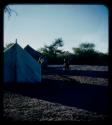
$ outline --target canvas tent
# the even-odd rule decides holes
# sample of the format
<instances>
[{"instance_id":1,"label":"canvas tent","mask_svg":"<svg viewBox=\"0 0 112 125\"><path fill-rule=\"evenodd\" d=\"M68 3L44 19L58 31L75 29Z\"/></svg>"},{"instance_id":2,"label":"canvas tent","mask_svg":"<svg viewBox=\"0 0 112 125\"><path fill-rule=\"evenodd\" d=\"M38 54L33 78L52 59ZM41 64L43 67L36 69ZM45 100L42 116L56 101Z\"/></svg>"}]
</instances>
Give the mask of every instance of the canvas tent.
<instances>
[{"instance_id":1,"label":"canvas tent","mask_svg":"<svg viewBox=\"0 0 112 125\"><path fill-rule=\"evenodd\" d=\"M42 54L35 50L31 47L28 45L24 48L33 58L36 58L34 59L38 61L37 62L41 63L43 66L43 64L47 64L47 58Z\"/></svg>"},{"instance_id":2,"label":"canvas tent","mask_svg":"<svg viewBox=\"0 0 112 125\"><path fill-rule=\"evenodd\" d=\"M41 82L41 67L39 63L37 63L35 59L28 53L17 44L19 43L16 43L9 48L4 51L4 83L9 83L13 82L22 83L34 83Z\"/></svg>"}]
</instances>

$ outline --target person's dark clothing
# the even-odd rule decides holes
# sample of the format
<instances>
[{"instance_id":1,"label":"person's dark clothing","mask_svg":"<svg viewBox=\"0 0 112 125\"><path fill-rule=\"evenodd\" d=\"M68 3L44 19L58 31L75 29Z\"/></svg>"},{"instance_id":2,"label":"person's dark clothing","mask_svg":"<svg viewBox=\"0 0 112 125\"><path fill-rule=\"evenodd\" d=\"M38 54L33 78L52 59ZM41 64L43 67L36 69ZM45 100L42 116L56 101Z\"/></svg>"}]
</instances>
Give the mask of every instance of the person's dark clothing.
<instances>
[{"instance_id":1,"label":"person's dark clothing","mask_svg":"<svg viewBox=\"0 0 112 125\"><path fill-rule=\"evenodd\" d=\"M69 69L69 60L68 59L64 59L64 66L65 70Z\"/></svg>"}]
</instances>

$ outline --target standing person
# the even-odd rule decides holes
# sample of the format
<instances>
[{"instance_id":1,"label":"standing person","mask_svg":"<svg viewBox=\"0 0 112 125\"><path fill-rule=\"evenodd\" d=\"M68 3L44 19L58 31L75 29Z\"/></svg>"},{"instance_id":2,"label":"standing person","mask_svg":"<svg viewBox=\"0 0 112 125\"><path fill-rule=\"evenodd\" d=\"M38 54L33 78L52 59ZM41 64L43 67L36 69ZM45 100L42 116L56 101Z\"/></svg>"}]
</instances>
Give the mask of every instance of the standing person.
<instances>
[{"instance_id":1,"label":"standing person","mask_svg":"<svg viewBox=\"0 0 112 125\"><path fill-rule=\"evenodd\" d=\"M66 62L65 64L66 60L64 57L64 64L63 68L65 71L66 67Z\"/></svg>"},{"instance_id":2,"label":"standing person","mask_svg":"<svg viewBox=\"0 0 112 125\"><path fill-rule=\"evenodd\" d=\"M69 70L69 59L67 57L66 62L66 69Z\"/></svg>"},{"instance_id":3,"label":"standing person","mask_svg":"<svg viewBox=\"0 0 112 125\"><path fill-rule=\"evenodd\" d=\"M64 58L64 70L69 70L69 60L66 58Z\"/></svg>"}]
</instances>

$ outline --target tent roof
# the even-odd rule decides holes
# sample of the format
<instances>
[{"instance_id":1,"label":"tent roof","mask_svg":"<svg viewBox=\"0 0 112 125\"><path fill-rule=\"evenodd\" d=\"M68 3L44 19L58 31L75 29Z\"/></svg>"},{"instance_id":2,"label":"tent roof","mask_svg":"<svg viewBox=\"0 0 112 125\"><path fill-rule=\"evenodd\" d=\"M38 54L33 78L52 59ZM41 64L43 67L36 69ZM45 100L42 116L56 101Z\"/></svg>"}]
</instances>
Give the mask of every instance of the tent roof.
<instances>
[{"instance_id":1,"label":"tent roof","mask_svg":"<svg viewBox=\"0 0 112 125\"><path fill-rule=\"evenodd\" d=\"M37 51L32 48L32 47L28 45L24 48L30 55L31 53L31 57L32 55L37 61L39 58L40 57L44 57L44 55Z\"/></svg>"},{"instance_id":2,"label":"tent roof","mask_svg":"<svg viewBox=\"0 0 112 125\"><path fill-rule=\"evenodd\" d=\"M40 82L41 80L41 68L40 64L36 62L36 61L28 52L23 49L16 43L15 44L11 46L11 47L4 51L4 82L16 82L21 83L19 82L26 83L31 83Z\"/></svg>"}]
</instances>

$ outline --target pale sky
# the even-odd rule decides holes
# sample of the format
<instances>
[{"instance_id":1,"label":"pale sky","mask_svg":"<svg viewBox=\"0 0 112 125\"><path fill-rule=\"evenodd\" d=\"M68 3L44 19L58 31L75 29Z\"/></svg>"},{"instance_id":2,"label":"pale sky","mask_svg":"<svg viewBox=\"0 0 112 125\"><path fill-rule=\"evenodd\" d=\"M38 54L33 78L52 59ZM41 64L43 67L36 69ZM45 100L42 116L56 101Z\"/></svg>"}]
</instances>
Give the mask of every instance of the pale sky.
<instances>
[{"instance_id":1,"label":"pale sky","mask_svg":"<svg viewBox=\"0 0 112 125\"><path fill-rule=\"evenodd\" d=\"M7 13L4 14L4 44L12 42L15 42L16 38L17 38L19 45L24 48L27 44L28 44L36 50L42 47L46 44L46 45L50 45L56 38L62 38L64 42L64 47L63 45L62 50L73 52L71 47L78 47L80 43L86 42L93 43L96 45L95 49L101 52L108 52L109 39L108 36L108 8L105 7L107 6L101 5L89 5L65 4L28 4L13 4L15 5L10 5L10 8L14 10L18 13L17 17L16 14L12 12L12 16L9 18Z\"/></svg>"}]
</instances>

